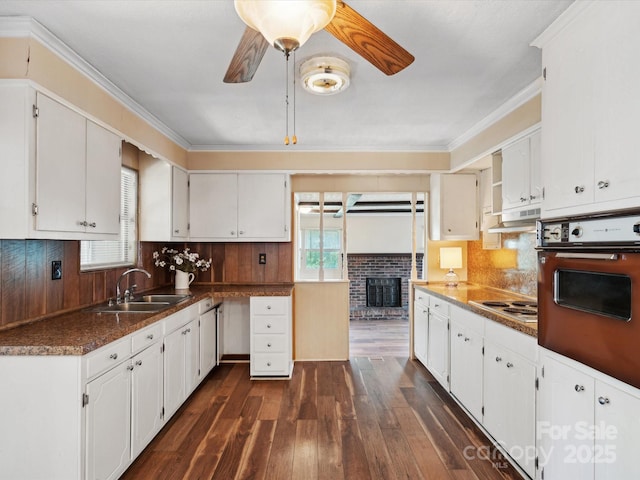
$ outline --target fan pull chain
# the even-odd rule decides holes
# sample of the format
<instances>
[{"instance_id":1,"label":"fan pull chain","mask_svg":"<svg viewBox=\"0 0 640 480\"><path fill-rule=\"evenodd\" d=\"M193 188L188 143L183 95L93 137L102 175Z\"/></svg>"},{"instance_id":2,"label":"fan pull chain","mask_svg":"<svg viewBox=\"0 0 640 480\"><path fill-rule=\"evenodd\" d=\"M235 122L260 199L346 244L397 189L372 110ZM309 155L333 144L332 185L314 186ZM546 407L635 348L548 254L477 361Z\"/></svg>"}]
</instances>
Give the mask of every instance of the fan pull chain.
<instances>
[{"instance_id":1,"label":"fan pull chain","mask_svg":"<svg viewBox=\"0 0 640 480\"><path fill-rule=\"evenodd\" d=\"M290 142L289 137L289 99L288 95L289 95L288 87L289 65L288 63L289 59L289 55L285 52L286 61L285 64L285 122L286 132L284 140L284 145L289 145Z\"/></svg>"},{"instance_id":2,"label":"fan pull chain","mask_svg":"<svg viewBox=\"0 0 640 480\"><path fill-rule=\"evenodd\" d=\"M296 127L296 76L294 70L293 81L293 133L292 142L294 145L297 144ZM293 63L295 68L296 63L295 50L293 53Z\"/></svg>"}]
</instances>

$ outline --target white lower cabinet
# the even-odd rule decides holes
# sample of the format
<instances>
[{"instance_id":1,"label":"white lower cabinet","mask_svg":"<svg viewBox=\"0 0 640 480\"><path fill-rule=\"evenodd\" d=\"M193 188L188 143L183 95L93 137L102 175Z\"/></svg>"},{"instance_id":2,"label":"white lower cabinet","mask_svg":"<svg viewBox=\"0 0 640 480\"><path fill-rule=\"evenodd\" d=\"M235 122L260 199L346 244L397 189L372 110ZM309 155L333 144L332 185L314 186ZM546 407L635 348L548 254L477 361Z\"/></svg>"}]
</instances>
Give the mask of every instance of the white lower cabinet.
<instances>
[{"instance_id":1,"label":"white lower cabinet","mask_svg":"<svg viewBox=\"0 0 640 480\"><path fill-rule=\"evenodd\" d=\"M192 306L175 314L170 322L165 322L164 381L164 396L165 420L169 419L174 414L184 401L198 384L199 348L198 313L197 306Z\"/></svg>"},{"instance_id":2,"label":"white lower cabinet","mask_svg":"<svg viewBox=\"0 0 640 480\"><path fill-rule=\"evenodd\" d=\"M539 467L538 478L546 480L577 478L584 480L640 479L640 464L637 460L637 447L640 443L640 391L570 359L542 349L541 360L542 373L539 380L538 403L538 447Z\"/></svg>"},{"instance_id":3,"label":"white lower cabinet","mask_svg":"<svg viewBox=\"0 0 640 480\"><path fill-rule=\"evenodd\" d=\"M428 298L426 294L416 292L414 302L414 307L413 311L414 317L413 343L414 355L425 367L427 363L427 352L428 330L429 315L428 310Z\"/></svg>"},{"instance_id":4,"label":"white lower cabinet","mask_svg":"<svg viewBox=\"0 0 640 480\"><path fill-rule=\"evenodd\" d=\"M450 391L478 421L482 419L483 388L483 351L484 319L478 315L455 306L451 306L450 375Z\"/></svg>"},{"instance_id":5,"label":"white lower cabinet","mask_svg":"<svg viewBox=\"0 0 640 480\"><path fill-rule=\"evenodd\" d=\"M0 421L3 433L0 437L0 479L103 480L118 478L149 443L203 378L197 375L202 365L199 357L201 336L198 326L199 304L194 304L148 326L85 355L49 356L30 355L0 356L0 378L6 391L0 398ZM211 327L208 321L203 331L209 340Z\"/></svg>"},{"instance_id":6,"label":"white lower cabinet","mask_svg":"<svg viewBox=\"0 0 640 480\"><path fill-rule=\"evenodd\" d=\"M131 368L130 361L125 361L87 384L86 391L87 400L86 411L87 426L86 431L86 449L87 455L86 478L108 480L117 478L129 465L131 457Z\"/></svg>"},{"instance_id":7,"label":"white lower cabinet","mask_svg":"<svg viewBox=\"0 0 640 480\"><path fill-rule=\"evenodd\" d=\"M427 367L435 378L441 384L447 389L449 388L449 318L434 312L432 307L429 311L428 324L427 359Z\"/></svg>"},{"instance_id":8,"label":"white lower cabinet","mask_svg":"<svg viewBox=\"0 0 640 480\"><path fill-rule=\"evenodd\" d=\"M250 297L250 373L252 377L290 376L293 368L292 351L292 327L291 296L264 296L264 297Z\"/></svg>"},{"instance_id":9,"label":"white lower cabinet","mask_svg":"<svg viewBox=\"0 0 640 480\"><path fill-rule=\"evenodd\" d=\"M202 379L218 364L218 337L217 312L213 308L213 300L205 300L200 303L199 314L200 312L199 321L199 378Z\"/></svg>"}]
</instances>

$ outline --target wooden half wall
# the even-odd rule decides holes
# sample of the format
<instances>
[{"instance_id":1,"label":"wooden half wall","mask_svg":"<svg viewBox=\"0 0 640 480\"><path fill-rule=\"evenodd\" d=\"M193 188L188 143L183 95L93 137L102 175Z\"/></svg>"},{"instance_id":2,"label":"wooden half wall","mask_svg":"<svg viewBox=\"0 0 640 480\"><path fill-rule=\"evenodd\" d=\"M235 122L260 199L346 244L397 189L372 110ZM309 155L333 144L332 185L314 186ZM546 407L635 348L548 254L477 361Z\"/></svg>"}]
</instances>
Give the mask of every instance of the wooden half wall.
<instances>
[{"instance_id":1,"label":"wooden half wall","mask_svg":"<svg viewBox=\"0 0 640 480\"><path fill-rule=\"evenodd\" d=\"M343 361L349 359L349 281L337 281L335 282L299 282L295 284L294 295L294 357L295 361L318 360L338 360Z\"/></svg>"}]
</instances>

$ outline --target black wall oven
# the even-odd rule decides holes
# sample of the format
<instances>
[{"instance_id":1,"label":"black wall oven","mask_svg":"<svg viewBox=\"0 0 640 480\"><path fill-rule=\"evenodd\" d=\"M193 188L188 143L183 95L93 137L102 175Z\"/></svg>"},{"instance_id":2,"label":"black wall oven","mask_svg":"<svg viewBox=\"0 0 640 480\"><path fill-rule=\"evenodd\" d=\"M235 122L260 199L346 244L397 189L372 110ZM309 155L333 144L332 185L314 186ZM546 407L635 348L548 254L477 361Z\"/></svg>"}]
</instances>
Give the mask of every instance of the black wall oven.
<instances>
[{"instance_id":1,"label":"black wall oven","mask_svg":"<svg viewBox=\"0 0 640 480\"><path fill-rule=\"evenodd\" d=\"M640 389L640 277L640 212L584 218L548 220L538 222L538 343L544 347L581 362Z\"/></svg>"}]
</instances>

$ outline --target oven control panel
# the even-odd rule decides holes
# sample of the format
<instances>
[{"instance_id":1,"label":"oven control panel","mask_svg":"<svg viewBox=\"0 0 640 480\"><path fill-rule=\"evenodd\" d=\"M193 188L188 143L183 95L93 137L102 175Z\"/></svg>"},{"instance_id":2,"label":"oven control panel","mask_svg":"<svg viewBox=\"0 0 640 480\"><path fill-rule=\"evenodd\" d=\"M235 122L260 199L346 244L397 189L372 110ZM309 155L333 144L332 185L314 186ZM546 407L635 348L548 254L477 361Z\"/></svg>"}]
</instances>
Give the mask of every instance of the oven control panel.
<instances>
[{"instance_id":1,"label":"oven control panel","mask_svg":"<svg viewBox=\"0 0 640 480\"><path fill-rule=\"evenodd\" d=\"M626 215L559 220L539 221L537 229L537 243L539 247L547 247L551 248L560 247L583 247L600 248L609 247L636 248L640 247L640 214Z\"/></svg>"}]
</instances>

